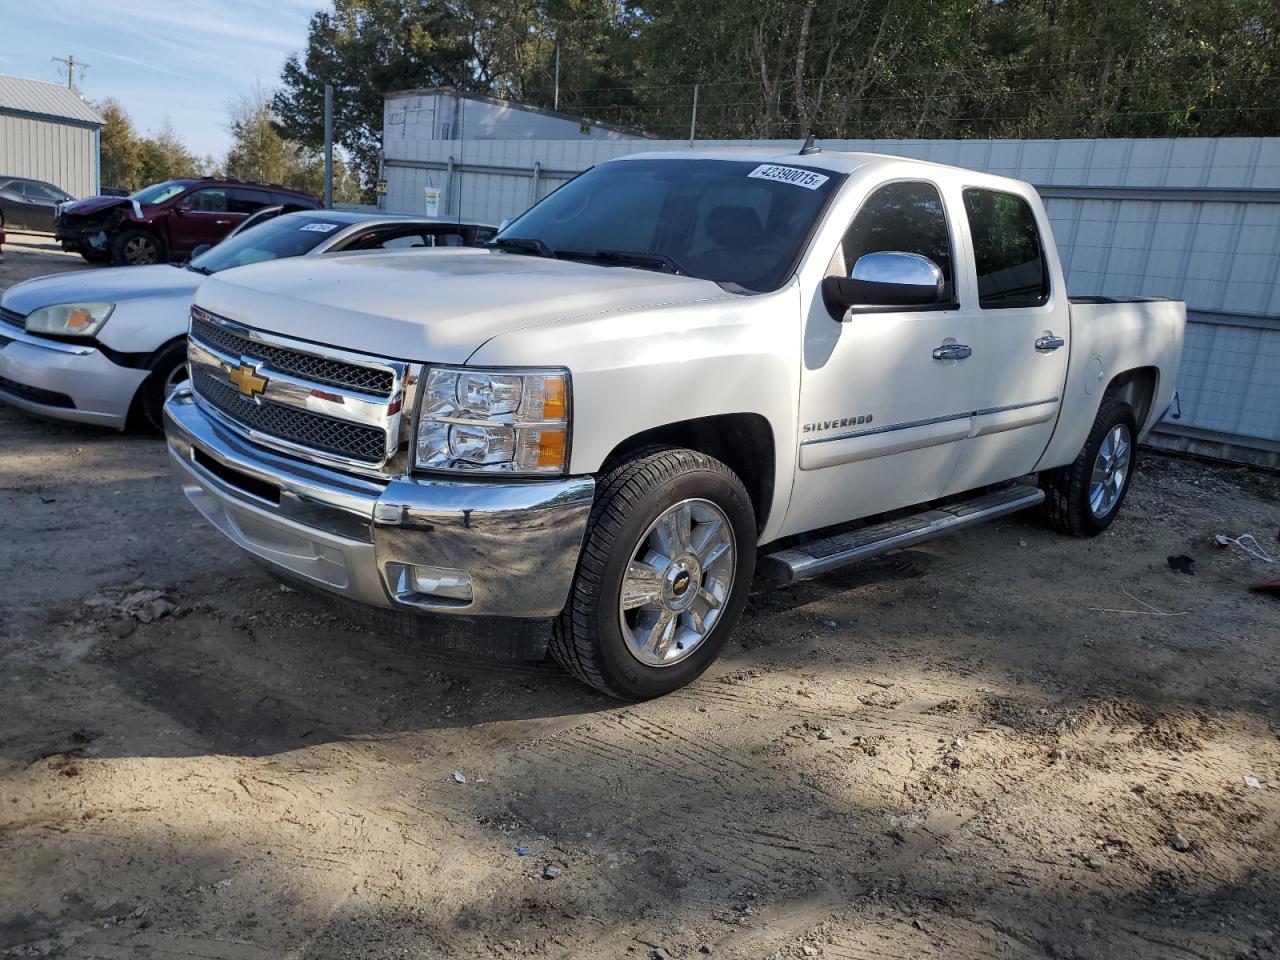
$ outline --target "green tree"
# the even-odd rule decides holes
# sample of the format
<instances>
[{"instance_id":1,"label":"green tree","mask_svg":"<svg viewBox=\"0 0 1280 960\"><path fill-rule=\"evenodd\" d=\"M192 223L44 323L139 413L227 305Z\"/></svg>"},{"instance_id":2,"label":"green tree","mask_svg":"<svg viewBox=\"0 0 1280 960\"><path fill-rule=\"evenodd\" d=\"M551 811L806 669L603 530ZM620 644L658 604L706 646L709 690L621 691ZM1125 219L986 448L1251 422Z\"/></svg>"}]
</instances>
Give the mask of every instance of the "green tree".
<instances>
[{"instance_id":1,"label":"green tree","mask_svg":"<svg viewBox=\"0 0 1280 960\"><path fill-rule=\"evenodd\" d=\"M323 156L321 151L303 146L282 136L274 112L271 95L260 86L255 86L250 93L231 102L228 108L228 128L233 140L223 165L225 175L246 180L280 184L319 196L323 194ZM336 202L351 203L360 201L362 192L356 179L348 175L347 166L339 155L334 157L334 198Z\"/></svg>"},{"instance_id":2,"label":"green tree","mask_svg":"<svg viewBox=\"0 0 1280 960\"><path fill-rule=\"evenodd\" d=\"M305 52L287 59L273 104L283 135L316 150L322 146L324 86L331 83L335 90L335 139L353 159L369 193L376 179L378 155L381 147L384 94L395 90L442 86L503 96L549 107L554 99L554 67L557 44L561 54L561 109L589 114L615 109L619 100L635 109L640 101L625 89L634 82L638 15L614 0L336 0L332 9L314 14L310 23Z\"/></svg>"},{"instance_id":3,"label":"green tree","mask_svg":"<svg viewBox=\"0 0 1280 960\"><path fill-rule=\"evenodd\" d=\"M105 122L100 134L101 180L104 186L133 190L140 186L139 178L142 162L142 148L139 136L130 118L118 101L113 98L107 98L95 106Z\"/></svg>"},{"instance_id":4,"label":"green tree","mask_svg":"<svg viewBox=\"0 0 1280 960\"><path fill-rule=\"evenodd\" d=\"M384 93L393 89L450 84L470 87L466 39L461 22L449 5L433 0L335 0L333 10L316 13L310 21L306 53L289 57L282 72L283 87L272 100L284 136L312 148L322 148L324 88L327 83L335 87L335 140L354 158L368 189L373 189L381 140Z\"/></svg>"},{"instance_id":5,"label":"green tree","mask_svg":"<svg viewBox=\"0 0 1280 960\"><path fill-rule=\"evenodd\" d=\"M204 162L193 155L173 128L171 122L166 118L160 130L144 138L140 145L141 160L139 174L140 184L147 184L175 178L199 176L205 172Z\"/></svg>"},{"instance_id":6,"label":"green tree","mask_svg":"<svg viewBox=\"0 0 1280 960\"><path fill-rule=\"evenodd\" d=\"M332 9L313 16L305 52L289 59L274 104L286 135L313 148L320 145L324 83L336 86L336 131L369 186L376 174L385 92L447 84L550 107L554 99L555 53L560 50L560 109L595 119L634 126L667 138L687 135L694 85L699 87L698 136L727 138L792 137L1024 137L1216 135L1266 135L1280 131L1276 66L1280 59L1280 5L1271 0L830 0L648 0L642 7L622 0L333 0Z\"/></svg>"}]
</instances>

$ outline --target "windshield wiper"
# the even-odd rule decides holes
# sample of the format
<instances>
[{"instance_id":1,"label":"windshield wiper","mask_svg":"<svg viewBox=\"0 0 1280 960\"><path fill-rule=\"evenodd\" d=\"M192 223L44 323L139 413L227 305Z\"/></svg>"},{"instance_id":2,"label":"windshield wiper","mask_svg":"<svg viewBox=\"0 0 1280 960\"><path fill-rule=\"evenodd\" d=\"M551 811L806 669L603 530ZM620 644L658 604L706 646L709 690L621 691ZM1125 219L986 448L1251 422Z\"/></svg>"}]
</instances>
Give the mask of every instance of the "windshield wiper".
<instances>
[{"instance_id":1,"label":"windshield wiper","mask_svg":"<svg viewBox=\"0 0 1280 960\"><path fill-rule=\"evenodd\" d=\"M206 267L201 267L195 266L189 261L182 265L187 269L207 276L212 274L211 268Z\"/></svg>"},{"instance_id":2,"label":"windshield wiper","mask_svg":"<svg viewBox=\"0 0 1280 960\"><path fill-rule=\"evenodd\" d=\"M688 275L673 258L664 254L619 250L598 250L593 254L589 254L585 258L646 269L656 269L664 272Z\"/></svg>"},{"instance_id":3,"label":"windshield wiper","mask_svg":"<svg viewBox=\"0 0 1280 960\"><path fill-rule=\"evenodd\" d=\"M534 238L498 238L489 242L494 246L507 251L518 253L527 253L549 258L555 258L557 254L554 250L541 240Z\"/></svg>"}]
</instances>

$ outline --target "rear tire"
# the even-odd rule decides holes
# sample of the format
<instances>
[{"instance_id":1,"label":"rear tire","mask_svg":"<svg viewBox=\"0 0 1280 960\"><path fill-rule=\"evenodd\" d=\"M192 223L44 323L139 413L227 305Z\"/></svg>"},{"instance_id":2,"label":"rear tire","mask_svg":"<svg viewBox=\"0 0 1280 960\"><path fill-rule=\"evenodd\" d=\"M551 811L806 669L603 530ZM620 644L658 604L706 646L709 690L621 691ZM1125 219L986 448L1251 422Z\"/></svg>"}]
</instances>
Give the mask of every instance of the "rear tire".
<instances>
[{"instance_id":1,"label":"rear tire","mask_svg":"<svg viewBox=\"0 0 1280 960\"><path fill-rule=\"evenodd\" d=\"M700 452L679 448L642 451L609 471L601 480L566 608L555 623L550 652L563 667L586 684L619 699L636 700L660 696L685 686L706 670L727 641L744 608L755 566L757 532L752 502L738 477L724 464Z\"/></svg>"},{"instance_id":2,"label":"rear tire","mask_svg":"<svg viewBox=\"0 0 1280 960\"><path fill-rule=\"evenodd\" d=\"M1107 400L1099 409L1092 429L1081 452L1071 464L1044 472L1040 476L1040 486L1047 492L1041 513L1047 525L1058 532L1080 537L1096 536L1110 526L1119 512L1131 482L1136 462L1137 423L1132 408L1121 400Z\"/></svg>"},{"instance_id":3,"label":"rear tire","mask_svg":"<svg viewBox=\"0 0 1280 960\"><path fill-rule=\"evenodd\" d=\"M148 365L151 373L138 389L137 406L146 424L155 431L163 432L163 406L170 392L179 385L187 380L187 346L185 337L159 350Z\"/></svg>"},{"instance_id":4,"label":"rear tire","mask_svg":"<svg viewBox=\"0 0 1280 960\"><path fill-rule=\"evenodd\" d=\"M129 229L120 233L112 242L112 260L116 266L147 265L165 262L165 252L163 243L154 234L142 229Z\"/></svg>"}]
</instances>

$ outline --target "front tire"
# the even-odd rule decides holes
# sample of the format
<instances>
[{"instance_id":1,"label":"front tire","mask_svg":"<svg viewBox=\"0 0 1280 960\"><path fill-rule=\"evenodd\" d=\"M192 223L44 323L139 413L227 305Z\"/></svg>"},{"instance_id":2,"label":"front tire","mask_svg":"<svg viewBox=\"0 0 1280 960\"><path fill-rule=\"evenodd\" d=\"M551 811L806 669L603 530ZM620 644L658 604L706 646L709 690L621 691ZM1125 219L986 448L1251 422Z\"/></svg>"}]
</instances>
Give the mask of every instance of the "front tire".
<instances>
[{"instance_id":1,"label":"front tire","mask_svg":"<svg viewBox=\"0 0 1280 960\"><path fill-rule=\"evenodd\" d=\"M112 241L112 253L113 263L118 266L139 265L147 265L165 262L165 253L163 244L154 234L142 229L130 229L122 232Z\"/></svg>"},{"instance_id":2,"label":"front tire","mask_svg":"<svg viewBox=\"0 0 1280 960\"><path fill-rule=\"evenodd\" d=\"M1132 408L1121 400L1108 400L1101 405L1085 445L1073 463L1041 473L1040 485L1047 493L1041 512L1048 526L1065 534L1082 537L1096 536L1109 527L1117 515L1129 488L1136 463L1137 424Z\"/></svg>"},{"instance_id":3,"label":"front tire","mask_svg":"<svg viewBox=\"0 0 1280 960\"><path fill-rule=\"evenodd\" d=\"M687 448L644 451L613 468L600 482L567 606L556 623L550 650L557 661L581 681L616 698L634 700L657 697L683 687L704 672L725 645L743 610L754 571L756 551L755 513L740 479L720 461Z\"/></svg>"},{"instance_id":4,"label":"front tire","mask_svg":"<svg viewBox=\"0 0 1280 960\"><path fill-rule=\"evenodd\" d=\"M138 389L137 407L147 425L157 432L163 432L163 406L170 393L187 380L187 346L185 337L159 350L148 365L151 373Z\"/></svg>"}]
</instances>

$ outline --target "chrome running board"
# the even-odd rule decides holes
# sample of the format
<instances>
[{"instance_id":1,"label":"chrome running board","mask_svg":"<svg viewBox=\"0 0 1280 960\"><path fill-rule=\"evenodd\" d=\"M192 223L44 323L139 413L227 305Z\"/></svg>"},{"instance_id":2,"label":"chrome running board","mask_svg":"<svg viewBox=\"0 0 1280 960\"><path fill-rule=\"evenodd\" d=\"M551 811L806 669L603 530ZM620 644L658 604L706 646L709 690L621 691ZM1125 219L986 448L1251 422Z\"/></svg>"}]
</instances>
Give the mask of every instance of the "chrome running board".
<instances>
[{"instance_id":1,"label":"chrome running board","mask_svg":"<svg viewBox=\"0 0 1280 960\"><path fill-rule=\"evenodd\" d=\"M784 586L802 578L816 576L840 567L914 545L944 534L1036 506L1044 500L1046 494L1039 487L1016 485L910 516L873 525L763 555L758 562L757 575L772 585Z\"/></svg>"}]
</instances>

